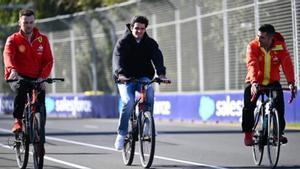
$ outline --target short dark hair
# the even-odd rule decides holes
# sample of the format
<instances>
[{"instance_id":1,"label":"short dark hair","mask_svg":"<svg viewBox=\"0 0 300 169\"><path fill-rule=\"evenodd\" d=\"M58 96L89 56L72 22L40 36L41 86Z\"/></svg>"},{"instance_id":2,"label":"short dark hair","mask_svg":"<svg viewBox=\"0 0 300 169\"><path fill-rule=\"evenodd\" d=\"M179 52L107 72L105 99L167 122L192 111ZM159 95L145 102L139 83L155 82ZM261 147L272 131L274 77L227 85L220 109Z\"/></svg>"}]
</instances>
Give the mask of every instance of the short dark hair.
<instances>
[{"instance_id":1,"label":"short dark hair","mask_svg":"<svg viewBox=\"0 0 300 169\"><path fill-rule=\"evenodd\" d=\"M135 23L140 23L145 24L145 27L147 27L149 22L147 18L144 16L134 16L131 20L131 24L130 24L132 28Z\"/></svg>"},{"instance_id":2,"label":"short dark hair","mask_svg":"<svg viewBox=\"0 0 300 169\"><path fill-rule=\"evenodd\" d=\"M260 26L259 31L262 32L266 32L268 36L271 36L275 34L275 29L273 25L269 24L264 24Z\"/></svg>"},{"instance_id":3,"label":"short dark hair","mask_svg":"<svg viewBox=\"0 0 300 169\"><path fill-rule=\"evenodd\" d=\"M34 11L29 9L23 9L19 11L19 17L24 16L33 16L31 15L35 16Z\"/></svg>"}]
</instances>

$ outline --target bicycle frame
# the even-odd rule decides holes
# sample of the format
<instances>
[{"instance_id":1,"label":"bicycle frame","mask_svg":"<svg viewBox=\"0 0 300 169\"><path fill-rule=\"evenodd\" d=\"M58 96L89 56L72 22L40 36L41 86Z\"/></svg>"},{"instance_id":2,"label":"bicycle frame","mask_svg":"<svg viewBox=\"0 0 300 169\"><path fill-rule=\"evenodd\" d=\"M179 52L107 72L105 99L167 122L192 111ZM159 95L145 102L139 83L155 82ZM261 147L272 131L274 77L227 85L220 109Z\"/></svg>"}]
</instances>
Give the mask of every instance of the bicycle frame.
<instances>
[{"instance_id":1,"label":"bicycle frame","mask_svg":"<svg viewBox=\"0 0 300 169\"><path fill-rule=\"evenodd\" d=\"M277 91L280 90L290 90L286 88L262 87L259 88L261 98L261 102L260 106L257 106L255 116L254 126L253 128L254 134L253 138L254 142L253 149L253 155L254 161L256 165L260 165L262 161L263 156L264 146L267 145L268 147L268 156L271 167L276 167L277 163L278 163L280 151L280 147L281 143L279 139L280 137L280 126L279 121L278 112L275 107L274 102L275 97L276 99ZM265 101L265 94L268 97Z\"/></svg>"},{"instance_id":2,"label":"bicycle frame","mask_svg":"<svg viewBox=\"0 0 300 169\"><path fill-rule=\"evenodd\" d=\"M38 82L33 80L22 79L18 80L6 80L9 82L20 81L17 83L26 83L27 88L26 91L26 99L22 122L24 127L22 131L15 133L15 143L14 147L16 150L16 154L18 166L22 169L26 168L28 162L29 146L30 143L33 144L33 153L34 169L42 169L43 167L44 156L45 130L46 113L44 107L46 105L41 105L37 97L39 92L38 85L45 82L50 83L57 81L64 81L64 78L49 78Z\"/></svg>"},{"instance_id":3,"label":"bicycle frame","mask_svg":"<svg viewBox=\"0 0 300 169\"><path fill-rule=\"evenodd\" d=\"M135 83L141 83L141 91L139 92L137 92L136 97L134 104L134 109L131 115L130 119L133 130L133 139L134 141L138 141L138 134L140 126L140 122L139 122L142 115L140 114L144 112L145 105L147 97L147 90L148 86L152 84L152 83L156 81L153 81L153 80L149 82L141 81L134 79L136 80L131 80Z\"/></svg>"},{"instance_id":4,"label":"bicycle frame","mask_svg":"<svg viewBox=\"0 0 300 169\"><path fill-rule=\"evenodd\" d=\"M134 110L132 111L130 119L131 129L126 137L123 152L122 154L125 165L131 165L134 157L135 147L135 141L140 141L140 160L144 168L149 168L152 164L154 156L155 148L155 127L153 115L149 110L145 110L145 105L147 97L147 92L148 86L155 82L159 83L164 81L158 78L156 78L148 82L149 81L130 80L135 83L139 83L141 85L141 89L134 103ZM168 81L164 83L171 83Z\"/></svg>"},{"instance_id":5,"label":"bicycle frame","mask_svg":"<svg viewBox=\"0 0 300 169\"><path fill-rule=\"evenodd\" d=\"M37 97L39 91L35 88L37 87L33 87L32 89L27 92L27 103L24 107L28 109L26 110L25 111L25 117L27 117L25 121L26 128L30 130L31 131L33 130L33 128L32 124L35 117L35 113L40 113L40 114L42 118L40 119L42 123L41 128L42 126L42 135L41 133L42 138L39 138L38 141L40 141L43 143L45 142L44 127L45 116L46 115L42 114L47 112L37 112L38 106L37 108L38 103L39 105ZM30 143L36 143L37 141L34 133L32 132L29 132L30 135L29 139ZM40 105L40 110L42 106L44 106L45 105ZM31 90L31 95L30 93Z\"/></svg>"}]
</instances>

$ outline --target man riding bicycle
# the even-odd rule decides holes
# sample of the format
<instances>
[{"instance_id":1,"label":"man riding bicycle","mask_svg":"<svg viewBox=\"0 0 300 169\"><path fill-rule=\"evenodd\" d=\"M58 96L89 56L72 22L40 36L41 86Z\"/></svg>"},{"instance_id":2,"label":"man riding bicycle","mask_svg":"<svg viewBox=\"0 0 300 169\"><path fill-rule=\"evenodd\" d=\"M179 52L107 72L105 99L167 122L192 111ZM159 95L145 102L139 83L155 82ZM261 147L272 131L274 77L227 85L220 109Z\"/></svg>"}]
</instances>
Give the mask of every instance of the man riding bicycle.
<instances>
[{"instance_id":1,"label":"man riding bicycle","mask_svg":"<svg viewBox=\"0 0 300 169\"><path fill-rule=\"evenodd\" d=\"M33 11L28 9L24 9L19 12L19 22L20 30L8 37L5 46L3 54L4 61L5 67L5 80L16 79L21 79L23 78L31 80L36 80L40 81L48 77L52 69L53 62L53 58L49 42L47 37L39 32L38 28L35 27L35 15ZM22 128L22 118L25 105L26 97L26 90L29 86L26 84L15 82L9 84L11 88L16 94L14 101L14 107L13 116L15 120L13 125L12 132L20 131ZM40 84L37 98L41 107L41 111L46 114L45 105L45 86Z\"/></svg>"},{"instance_id":2,"label":"man riding bicycle","mask_svg":"<svg viewBox=\"0 0 300 169\"><path fill-rule=\"evenodd\" d=\"M242 119L242 129L245 134L244 140L245 146L252 146L253 142L253 133L252 129L254 124L254 117L253 113L256 106L257 96L253 101L251 100L254 95L259 95L258 90L258 85L281 88L280 79L280 65L282 68L285 76L289 85L290 90L292 94L292 99L294 99L296 95L294 68L293 64L284 39L280 33L276 32L274 27L269 24L264 24L259 28L258 32L257 37L248 44L247 49L246 57L247 61L247 66L248 72L245 80L246 84L244 92L244 105ZM283 136L285 127L284 108L284 104L283 91L281 90L277 92L277 96L274 101L276 102L275 107L278 111L280 128L280 141L283 143L287 143L287 138Z\"/></svg>"},{"instance_id":3,"label":"man riding bicycle","mask_svg":"<svg viewBox=\"0 0 300 169\"><path fill-rule=\"evenodd\" d=\"M160 50L156 41L148 36L146 29L148 25L148 19L143 16L136 16L132 18L131 23L126 25L126 29L124 34L122 38L118 41L114 49L113 56L113 71L116 81L123 82L132 78L136 78L142 80L146 80L150 81L154 77L155 71L159 77L164 80L167 80L166 75L166 69L163 62L163 56ZM119 83L117 84L121 99L123 104L122 111L119 118L118 134L115 143L115 148L120 151L123 147L126 135L128 131L128 124L130 115L134 107L135 95L135 91L139 91L138 85L132 82L126 83ZM147 91L147 99L148 110L153 113L154 94L154 90L152 86L150 86Z\"/></svg>"}]
</instances>

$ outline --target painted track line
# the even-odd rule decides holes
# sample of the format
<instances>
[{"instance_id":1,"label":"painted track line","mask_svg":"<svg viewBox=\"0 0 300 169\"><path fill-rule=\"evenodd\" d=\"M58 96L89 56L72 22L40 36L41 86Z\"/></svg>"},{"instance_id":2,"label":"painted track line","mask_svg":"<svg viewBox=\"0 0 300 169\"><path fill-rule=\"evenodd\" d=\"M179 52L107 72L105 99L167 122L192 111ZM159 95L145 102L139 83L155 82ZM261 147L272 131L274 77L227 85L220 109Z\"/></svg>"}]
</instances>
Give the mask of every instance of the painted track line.
<instances>
[{"instance_id":1,"label":"painted track line","mask_svg":"<svg viewBox=\"0 0 300 169\"><path fill-rule=\"evenodd\" d=\"M87 143L86 143L70 140L63 139L59 138L51 137L45 137L50 140L62 142L67 143L79 145L93 148L102 149L112 151L121 152L115 149L110 147L101 146ZM154 157L157 159L159 159L169 161L181 163L192 165L206 167L217 169L227 169L225 168L224 168L216 166L200 163L188 161L182 160L171 158L160 156L155 155ZM139 155L139 153L135 153L135 155Z\"/></svg>"},{"instance_id":2,"label":"painted track line","mask_svg":"<svg viewBox=\"0 0 300 169\"><path fill-rule=\"evenodd\" d=\"M92 169L84 166L83 166L72 163L57 159L50 157L46 155L45 154L44 159L45 159L49 161L50 161L61 164L71 167L73 167L77 169ZM7 145L0 143L0 147L1 147L13 150L13 148ZM2 129L0 127L0 131L5 132L11 133L11 131L10 130ZM30 152L31 155L34 153Z\"/></svg>"},{"instance_id":3,"label":"painted track line","mask_svg":"<svg viewBox=\"0 0 300 169\"><path fill-rule=\"evenodd\" d=\"M110 151L121 152L111 147L108 147L102 146L86 143L70 140L59 138L47 136L46 139L56 141L61 142L78 145L88 147L94 148L108 150ZM170 161L174 162L187 164L196 166L200 166L205 167L217 169L227 169L222 167L216 166L195 162L183 160L172 158L155 155L154 158L163 160ZM0 131L6 131L10 132L9 130L3 129L0 128ZM140 153L134 153L137 155Z\"/></svg>"}]
</instances>

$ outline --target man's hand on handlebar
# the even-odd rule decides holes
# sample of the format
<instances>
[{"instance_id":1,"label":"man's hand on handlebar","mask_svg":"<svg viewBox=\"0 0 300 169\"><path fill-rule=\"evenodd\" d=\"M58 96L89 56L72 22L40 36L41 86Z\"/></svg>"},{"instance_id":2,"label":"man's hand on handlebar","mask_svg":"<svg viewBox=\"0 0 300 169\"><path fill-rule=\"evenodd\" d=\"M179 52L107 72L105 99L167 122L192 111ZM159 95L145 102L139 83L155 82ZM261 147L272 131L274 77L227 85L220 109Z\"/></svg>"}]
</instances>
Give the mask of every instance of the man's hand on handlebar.
<instances>
[{"instance_id":1,"label":"man's hand on handlebar","mask_svg":"<svg viewBox=\"0 0 300 169\"><path fill-rule=\"evenodd\" d=\"M171 81L164 75L160 75L158 76L160 80L162 80L163 83L171 83Z\"/></svg>"},{"instance_id":2,"label":"man's hand on handlebar","mask_svg":"<svg viewBox=\"0 0 300 169\"><path fill-rule=\"evenodd\" d=\"M40 83L39 86L39 87L41 90L45 90L46 88L46 87L45 83ZM38 82L41 82L45 80L46 79L40 78L38 78L37 81Z\"/></svg>"},{"instance_id":3,"label":"man's hand on handlebar","mask_svg":"<svg viewBox=\"0 0 300 169\"><path fill-rule=\"evenodd\" d=\"M251 86L251 95L254 96L257 94L258 90L258 85L259 87L258 83L252 83Z\"/></svg>"},{"instance_id":4,"label":"man's hand on handlebar","mask_svg":"<svg viewBox=\"0 0 300 169\"><path fill-rule=\"evenodd\" d=\"M131 79L129 78L128 78L124 75L123 74L119 74L118 77L117 81L120 83L124 83L129 80Z\"/></svg>"},{"instance_id":5,"label":"man's hand on handlebar","mask_svg":"<svg viewBox=\"0 0 300 169\"><path fill-rule=\"evenodd\" d=\"M20 79L20 77L16 70L14 69L12 69L10 74L8 78L10 80L16 80Z\"/></svg>"},{"instance_id":6,"label":"man's hand on handlebar","mask_svg":"<svg viewBox=\"0 0 300 169\"><path fill-rule=\"evenodd\" d=\"M10 74L8 78L8 80L15 80L9 84L14 92L15 91L20 87L20 83L19 85L18 80L22 79L23 78L19 76L18 72L14 69L12 69Z\"/></svg>"}]
</instances>

